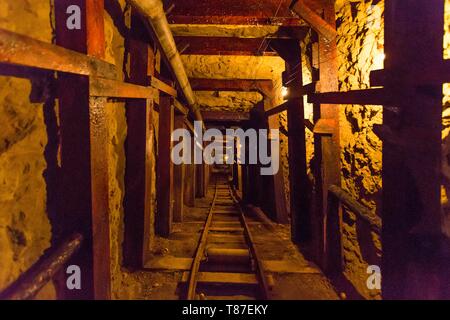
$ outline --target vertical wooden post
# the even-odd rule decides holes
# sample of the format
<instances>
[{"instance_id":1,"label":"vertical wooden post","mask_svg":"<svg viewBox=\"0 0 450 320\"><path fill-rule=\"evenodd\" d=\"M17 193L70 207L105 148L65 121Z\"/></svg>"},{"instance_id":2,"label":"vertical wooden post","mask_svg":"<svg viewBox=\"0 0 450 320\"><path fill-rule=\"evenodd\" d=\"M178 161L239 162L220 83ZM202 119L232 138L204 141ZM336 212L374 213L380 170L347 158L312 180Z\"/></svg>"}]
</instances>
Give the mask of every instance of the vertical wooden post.
<instances>
[{"instance_id":1,"label":"vertical wooden post","mask_svg":"<svg viewBox=\"0 0 450 320\"><path fill-rule=\"evenodd\" d=\"M159 125L158 155L157 164L157 199L157 206L158 208L156 218L156 229L159 235L166 237L170 236L173 217L173 197L174 193L173 182L173 163L171 159L171 154L172 146L171 137L174 127L174 108L171 97L163 95L161 95L160 100Z\"/></svg>"},{"instance_id":2,"label":"vertical wooden post","mask_svg":"<svg viewBox=\"0 0 450 320\"><path fill-rule=\"evenodd\" d=\"M289 222L287 209L286 204L285 190L283 168L280 157L279 162L279 171L269 178L271 183L274 196L274 209L275 219L277 223L284 224L288 224ZM273 96L274 98L275 94L272 87L271 93L265 97L264 106L264 110L268 110L274 107ZM274 129L279 130L280 126L279 120L277 116L273 117L274 116L268 118L268 129ZM277 150L278 154L281 156L280 150ZM269 151L273 153L273 150Z\"/></svg>"},{"instance_id":3,"label":"vertical wooden post","mask_svg":"<svg viewBox=\"0 0 450 320\"><path fill-rule=\"evenodd\" d=\"M418 76L431 65L443 60L442 46L444 18L444 0L418 0L412 1L392 0L385 3L385 49L386 53L385 68L387 79L385 86L395 92L398 97L398 103L392 107L399 108L397 113L394 108L384 109L384 126L391 130L399 144L385 140L383 144L383 196L382 217L383 221L382 236L382 294L384 299L435 299L444 298L442 291L448 282L448 270L443 269L443 251L442 242L440 193L441 177L441 139L442 85L431 85L411 86L405 81Z\"/></svg>"},{"instance_id":4,"label":"vertical wooden post","mask_svg":"<svg viewBox=\"0 0 450 320\"><path fill-rule=\"evenodd\" d=\"M310 201L309 197L311 190L307 175L306 142L304 119L304 105L303 98L298 99L290 99L287 113L289 137L288 136L289 152L290 206L292 239L296 242L306 242L310 240L311 236L311 222ZM301 53L299 41L294 41L292 50L297 51L297 59L294 61L288 61L285 69L289 72L294 72L294 67L302 69L301 60ZM302 79L302 71L297 73L297 79L291 83L289 87L290 92L300 91L303 84Z\"/></svg>"},{"instance_id":5,"label":"vertical wooden post","mask_svg":"<svg viewBox=\"0 0 450 320\"><path fill-rule=\"evenodd\" d=\"M173 165L174 193L174 203L173 216L174 222L183 222L184 199L184 195L185 189L184 191L185 179L185 171L186 167L183 163L179 165ZM185 119L185 115L176 115L174 122L174 129L182 129L185 127L184 123Z\"/></svg>"},{"instance_id":6,"label":"vertical wooden post","mask_svg":"<svg viewBox=\"0 0 450 320\"><path fill-rule=\"evenodd\" d=\"M63 233L82 232L87 239L79 252L69 263L80 266L83 286L81 290L64 290L65 299L110 299L110 257L109 222L108 133L104 98L90 98L89 93L89 81L87 77L59 73L59 106L61 130L61 166L60 211L65 216L61 220ZM56 43L61 46L100 58L104 57L104 31L103 24L104 4L102 0L60 0L55 3L56 31ZM82 25L80 30L68 30L66 23L68 16L66 12L69 5L78 5L82 10Z\"/></svg>"},{"instance_id":7,"label":"vertical wooden post","mask_svg":"<svg viewBox=\"0 0 450 320\"><path fill-rule=\"evenodd\" d=\"M202 164L197 164L196 167L196 197L201 198L205 197L206 193L205 182L205 165L204 163Z\"/></svg>"},{"instance_id":8,"label":"vertical wooden post","mask_svg":"<svg viewBox=\"0 0 450 320\"><path fill-rule=\"evenodd\" d=\"M311 214L310 201L311 187L307 175L306 142L304 119L304 103L303 98L288 98L288 106L287 113L289 137L288 136L289 154L289 167L290 201L291 227L292 241L300 243L305 243L311 239ZM286 85L290 93L301 92L303 84L302 73L301 48L299 40L276 40L273 44L275 48L280 55L286 62L286 74L295 74L295 79Z\"/></svg>"},{"instance_id":9,"label":"vertical wooden post","mask_svg":"<svg viewBox=\"0 0 450 320\"><path fill-rule=\"evenodd\" d=\"M126 105L127 131L127 136L125 144L126 161L125 174L125 196L124 200L125 220L125 228L123 248L124 264L129 267L138 268L143 266L150 251L150 223L152 206L151 201L152 170L151 165L151 157L153 150L152 114L153 106L153 101L144 99L134 99L128 101ZM152 49L144 42L147 38L145 30L137 13L133 12L132 17L130 38L128 42L130 57L130 82L144 86L149 86L149 75L154 75L154 54Z\"/></svg>"},{"instance_id":10,"label":"vertical wooden post","mask_svg":"<svg viewBox=\"0 0 450 320\"><path fill-rule=\"evenodd\" d=\"M316 161L321 165L315 173L318 184L316 185L318 198L316 202L318 235L315 247L317 248L317 262L326 268L327 250L327 209L328 189L330 185L335 185L340 186L340 147L339 124L339 105L332 105L322 104L319 106L315 106L315 121L327 120L334 125L332 126L333 132L329 135L315 134L315 151ZM330 40L319 34L319 75L322 92L331 92L338 91L338 77L337 54L336 39ZM334 0L324 0L323 13L324 20L335 29L335 11Z\"/></svg>"}]
</instances>

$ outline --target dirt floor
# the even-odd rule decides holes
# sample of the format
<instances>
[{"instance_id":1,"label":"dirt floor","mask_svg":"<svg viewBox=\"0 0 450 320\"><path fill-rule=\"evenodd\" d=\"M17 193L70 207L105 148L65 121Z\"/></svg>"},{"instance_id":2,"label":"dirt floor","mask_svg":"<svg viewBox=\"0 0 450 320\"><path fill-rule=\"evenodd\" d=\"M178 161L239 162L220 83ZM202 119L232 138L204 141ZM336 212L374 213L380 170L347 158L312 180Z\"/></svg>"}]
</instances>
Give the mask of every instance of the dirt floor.
<instances>
[{"instance_id":1,"label":"dirt floor","mask_svg":"<svg viewBox=\"0 0 450 320\"><path fill-rule=\"evenodd\" d=\"M267 265L274 280L271 295L272 299L286 300L339 299L338 295L328 280L315 265L306 260L296 247L290 240L290 231L288 226L263 224L256 216L247 216L253 238L260 255ZM174 224L174 233L167 239L158 238L156 247L160 249L147 265L147 270L138 272L133 275L145 283L139 299L166 300L179 299L183 297L184 290L179 284L184 271L189 263L189 258L193 258L205 219L206 219L213 196L214 190L211 185L206 198L196 200L196 207L186 209L183 223Z\"/></svg>"}]
</instances>

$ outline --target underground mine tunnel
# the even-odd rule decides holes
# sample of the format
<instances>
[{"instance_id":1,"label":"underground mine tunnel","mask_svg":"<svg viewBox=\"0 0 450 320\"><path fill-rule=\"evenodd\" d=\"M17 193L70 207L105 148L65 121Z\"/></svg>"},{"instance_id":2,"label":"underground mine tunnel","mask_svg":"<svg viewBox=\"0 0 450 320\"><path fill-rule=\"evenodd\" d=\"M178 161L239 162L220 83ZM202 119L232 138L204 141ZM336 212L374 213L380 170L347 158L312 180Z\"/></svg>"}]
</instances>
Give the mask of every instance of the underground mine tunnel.
<instances>
[{"instance_id":1,"label":"underground mine tunnel","mask_svg":"<svg viewBox=\"0 0 450 320\"><path fill-rule=\"evenodd\" d=\"M335 300L450 299L450 85L450 0L0 0L0 299L212 300L216 299Z\"/></svg>"}]
</instances>

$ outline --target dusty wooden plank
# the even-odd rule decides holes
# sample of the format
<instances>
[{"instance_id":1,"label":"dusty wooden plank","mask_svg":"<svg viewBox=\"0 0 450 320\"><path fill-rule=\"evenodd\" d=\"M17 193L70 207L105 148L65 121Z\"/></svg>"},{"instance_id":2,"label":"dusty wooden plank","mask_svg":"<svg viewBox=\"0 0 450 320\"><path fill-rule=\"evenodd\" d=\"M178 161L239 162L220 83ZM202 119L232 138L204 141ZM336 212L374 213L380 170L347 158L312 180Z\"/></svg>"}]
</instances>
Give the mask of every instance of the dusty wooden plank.
<instances>
[{"instance_id":1,"label":"dusty wooden plank","mask_svg":"<svg viewBox=\"0 0 450 320\"><path fill-rule=\"evenodd\" d=\"M117 72L115 66L99 59L73 50L67 49L62 46L54 45L6 30L0 28L0 62L24 66L69 73L81 75L90 75L114 79Z\"/></svg>"},{"instance_id":2,"label":"dusty wooden plank","mask_svg":"<svg viewBox=\"0 0 450 320\"><path fill-rule=\"evenodd\" d=\"M95 77L90 77L90 95L100 97L122 98L129 99L152 99L156 94L154 88L119 81Z\"/></svg>"}]
</instances>

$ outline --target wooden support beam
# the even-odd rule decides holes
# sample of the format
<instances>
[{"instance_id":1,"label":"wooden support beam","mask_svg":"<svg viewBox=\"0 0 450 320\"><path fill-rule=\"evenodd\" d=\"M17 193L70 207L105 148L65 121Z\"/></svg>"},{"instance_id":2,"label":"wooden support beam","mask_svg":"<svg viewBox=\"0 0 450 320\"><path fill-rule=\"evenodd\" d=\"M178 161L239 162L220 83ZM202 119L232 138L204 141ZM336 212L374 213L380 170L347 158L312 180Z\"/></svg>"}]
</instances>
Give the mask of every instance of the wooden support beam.
<instances>
[{"instance_id":1,"label":"wooden support beam","mask_svg":"<svg viewBox=\"0 0 450 320\"><path fill-rule=\"evenodd\" d=\"M334 105L342 104L349 104L372 105L382 105L391 104L394 100L392 93L389 93L388 90L381 88L373 89L356 90L345 92L332 92L314 93L308 95L308 103L336 104Z\"/></svg>"},{"instance_id":2,"label":"wooden support beam","mask_svg":"<svg viewBox=\"0 0 450 320\"><path fill-rule=\"evenodd\" d=\"M187 49L182 54L199 55L247 55L270 56L277 56L277 53L270 49L267 44L268 40L257 38L248 38L212 37L199 37L192 36L188 37L176 37L175 39L179 48L189 45ZM261 50L265 48L269 48L263 51Z\"/></svg>"},{"instance_id":3,"label":"wooden support beam","mask_svg":"<svg viewBox=\"0 0 450 320\"><path fill-rule=\"evenodd\" d=\"M297 27L305 26L305 22L303 20L296 17L262 17L247 15L249 16L241 16L233 15L235 16L217 15L210 16L192 15L172 15L167 18L170 24L190 24L213 25L253 25L257 26L261 25L266 26L274 26Z\"/></svg>"},{"instance_id":4,"label":"wooden support beam","mask_svg":"<svg viewBox=\"0 0 450 320\"><path fill-rule=\"evenodd\" d=\"M151 86L163 93L176 98L177 96L177 90L172 87L161 80L155 77L156 76L151 76Z\"/></svg>"},{"instance_id":5,"label":"wooden support beam","mask_svg":"<svg viewBox=\"0 0 450 320\"><path fill-rule=\"evenodd\" d=\"M288 86L288 93L286 97L286 99L303 99L303 96L307 95L311 95L316 93L320 91L320 83L318 82L313 82L303 86L295 88L292 88L292 84Z\"/></svg>"},{"instance_id":6,"label":"wooden support beam","mask_svg":"<svg viewBox=\"0 0 450 320\"><path fill-rule=\"evenodd\" d=\"M155 91L153 88L119 81L106 79L95 77L90 77L90 92L91 96L102 97L116 98L131 99L153 99L157 93Z\"/></svg>"},{"instance_id":7,"label":"wooden support beam","mask_svg":"<svg viewBox=\"0 0 450 320\"><path fill-rule=\"evenodd\" d=\"M290 101L287 101L283 103L282 104L270 109L266 111L265 112L265 116L268 117L275 115L276 115L285 111L289 108Z\"/></svg>"},{"instance_id":8,"label":"wooden support beam","mask_svg":"<svg viewBox=\"0 0 450 320\"><path fill-rule=\"evenodd\" d=\"M247 121L250 119L250 115L248 112L244 112L214 111L203 111L202 114L203 120L207 122L209 121L220 122L236 122Z\"/></svg>"},{"instance_id":9,"label":"wooden support beam","mask_svg":"<svg viewBox=\"0 0 450 320\"><path fill-rule=\"evenodd\" d=\"M339 106L327 103L330 102L335 103L332 99L328 100L311 98L314 103L314 121L317 122L321 119L333 124L329 129L326 134L316 133L314 138L316 165L314 172L314 178L317 183L315 205L316 211L313 216L312 222L313 228L313 247L316 248L315 259L325 270L331 274L340 273L341 262L333 259L341 255L336 253L341 249L339 238L331 238L341 234L340 223L341 210L328 210L328 190L330 185L340 186L340 145L339 122ZM321 91L326 92L334 92L338 90L338 66L336 41L332 31L328 32L318 29L318 25L329 26L335 31L335 8L333 0L323 0L323 19L326 24L322 24L322 20L312 21L319 34L319 42L318 46L319 56L319 71ZM296 7L300 9L305 7L299 2ZM313 14L309 15L314 18Z\"/></svg>"},{"instance_id":10,"label":"wooden support beam","mask_svg":"<svg viewBox=\"0 0 450 320\"><path fill-rule=\"evenodd\" d=\"M429 61L430 64L419 70L421 71L415 69L407 70L407 72L400 74L396 73L390 74L384 70L375 70L370 73L370 82L371 86L385 86L391 83L406 83L411 86L429 85L430 84L438 85L444 83L450 83L450 60L443 60L439 62L433 61Z\"/></svg>"},{"instance_id":11,"label":"wooden support beam","mask_svg":"<svg viewBox=\"0 0 450 320\"><path fill-rule=\"evenodd\" d=\"M191 142L191 153L192 157L191 159L191 163L186 165L185 171L184 188L184 204L190 207L194 207L195 205L195 191L196 173L195 175L196 170L196 166L193 161L194 147L194 140L192 137ZM185 120L185 126L187 122ZM193 129L192 132L194 131Z\"/></svg>"},{"instance_id":12,"label":"wooden support beam","mask_svg":"<svg viewBox=\"0 0 450 320\"><path fill-rule=\"evenodd\" d=\"M172 142L171 137L174 127L174 115L173 98L166 96L160 96L159 128L158 150L157 171L157 202L158 206L155 221L158 234L164 237L168 237L171 232L173 217L173 198L174 194L173 175L173 163L171 159Z\"/></svg>"},{"instance_id":13,"label":"wooden support beam","mask_svg":"<svg viewBox=\"0 0 450 320\"><path fill-rule=\"evenodd\" d=\"M274 215L274 219L279 223L286 224L289 222L286 203L283 167L280 165L278 172L271 176L260 176L259 168L255 168L256 172L256 179L264 184L267 180L274 193L273 201L273 207L272 211ZM276 117L265 118L265 112L271 109L274 103L273 99L275 95L272 82L266 89L265 98L261 110L261 117L258 121L264 120L263 124L263 128L272 129L279 129L280 127L279 119ZM272 153L280 154L280 150L271 150ZM257 195L260 199L265 196L261 193Z\"/></svg>"},{"instance_id":14,"label":"wooden support beam","mask_svg":"<svg viewBox=\"0 0 450 320\"><path fill-rule=\"evenodd\" d=\"M116 78L116 70L115 66L93 56L89 56L85 54L86 50L78 53L76 49L72 50L66 48L62 45L54 45L30 38L30 37L2 29L0 29L0 62L5 63L23 66L43 69L82 75L89 75L113 79Z\"/></svg>"},{"instance_id":15,"label":"wooden support beam","mask_svg":"<svg viewBox=\"0 0 450 320\"><path fill-rule=\"evenodd\" d=\"M250 92L254 91L259 92L263 95L270 96L274 93L271 92L273 85L272 80L260 79L255 80L251 79L220 79L198 78L191 78L190 81L192 87L194 91L235 91Z\"/></svg>"},{"instance_id":16,"label":"wooden support beam","mask_svg":"<svg viewBox=\"0 0 450 320\"><path fill-rule=\"evenodd\" d=\"M306 128L312 132L314 131L314 125L311 120L307 119L304 119L304 123Z\"/></svg>"},{"instance_id":17,"label":"wooden support beam","mask_svg":"<svg viewBox=\"0 0 450 320\"><path fill-rule=\"evenodd\" d=\"M407 153L394 144L383 143L382 198L382 246L383 250L381 267L382 277L382 299L441 299L449 296L448 286L442 285L450 283L448 272L448 239L442 234L443 224L441 203L442 119L442 83L428 83L418 88L407 79L404 83L401 74L416 75L426 71L434 63L438 68L442 57L442 41L444 34L444 0L418 0L412 1L392 0L385 3L385 69L390 78L385 84L386 88L393 91L401 98L395 104L401 113L384 112L383 117L383 125L391 129L392 134L409 146ZM428 152L421 152L423 145L416 141L426 141Z\"/></svg>"},{"instance_id":18,"label":"wooden support beam","mask_svg":"<svg viewBox=\"0 0 450 320\"><path fill-rule=\"evenodd\" d=\"M262 2L259 0L230 0L226 1L216 0L174 0L175 7L172 11L168 18L169 22L175 16L196 16L201 15L215 17L215 16L230 17L242 17L253 18L251 17L263 18L268 22L272 19L277 20L271 17L288 17L293 18L289 10L290 1L268 0Z\"/></svg>"},{"instance_id":19,"label":"wooden support beam","mask_svg":"<svg viewBox=\"0 0 450 320\"><path fill-rule=\"evenodd\" d=\"M301 0L296 0L293 4L291 8L293 12L300 16L304 20L317 32L324 37L329 41L336 39L336 30L335 25L323 18L312 9L309 6L305 1Z\"/></svg>"},{"instance_id":20,"label":"wooden support beam","mask_svg":"<svg viewBox=\"0 0 450 320\"><path fill-rule=\"evenodd\" d=\"M61 289L66 299L109 299L111 282L110 269L109 190L108 158L108 124L105 107L106 98L90 97L88 78L73 74L94 75L108 77L115 76L115 68L108 64L98 62L103 56L104 31L103 27L103 1L62 0L55 2L56 34L56 42L58 46L47 44L1 30L2 60L6 58L13 63L72 73L58 74L58 84L59 112L61 140L61 172L59 194L59 212L64 216L59 219L63 233L81 232L87 238L78 252L69 263L80 266L83 283L83 290L68 290L65 285ZM67 9L71 5L77 5L82 9L81 30L70 30L66 29ZM85 54L91 54L93 58L88 58Z\"/></svg>"},{"instance_id":21,"label":"wooden support beam","mask_svg":"<svg viewBox=\"0 0 450 320\"><path fill-rule=\"evenodd\" d=\"M315 124L312 130L314 134L325 136L332 136L335 132L335 128L337 124L335 119L319 119Z\"/></svg>"},{"instance_id":22,"label":"wooden support beam","mask_svg":"<svg viewBox=\"0 0 450 320\"><path fill-rule=\"evenodd\" d=\"M201 198L205 197L206 193L205 182L205 164L197 164L196 167L196 180L195 184L196 188L196 196L197 198Z\"/></svg>"},{"instance_id":23,"label":"wooden support beam","mask_svg":"<svg viewBox=\"0 0 450 320\"><path fill-rule=\"evenodd\" d=\"M123 262L126 267L133 268L141 268L149 258L150 246L152 204L151 199L151 190L154 177L152 171L151 157L153 152L153 141L154 133L151 125L153 114L153 96L127 101L126 107L127 135L125 145L125 156L126 160L125 171L124 222ZM153 50L143 41L137 40L145 34L145 30L137 13L132 11L131 27L133 38L129 40L130 70L130 81L137 86L148 86L150 82L148 75L154 73L154 57ZM154 92L153 88L147 88Z\"/></svg>"},{"instance_id":24,"label":"wooden support beam","mask_svg":"<svg viewBox=\"0 0 450 320\"><path fill-rule=\"evenodd\" d=\"M175 111L180 115L184 116L183 118L183 119L187 118L185 116L188 115L189 111L189 109L178 101L177 99L174 99L174 103Z\"/></svg>"},{"instance_id":25,"label":"wooden support beam","mask_svg":"<svg viewBox=\"0 0 450 320\"><path fill-rule=\"evenodd\" d=\"M298 243L305 243L311 239L312 230L311 229L311 206L309 194L311 194L311 187L307 175L306 138L304 119L304 102L303 97L296 99L289 99L287 112L289 133L288 139L289 149L289 171L290 193L291 231L292 240ZM286 62L286 70L292 70L297 64L301 71L302 68L300 43L293 43L292 50L297 53L297 60ZM290 83L290 97L292 92L297 92L303 89L302 73L300 71L295 81Z\"/></svg>"},{"instance_id":26,"label":"wooden support beam","mask_svg":"<svg viewBox=\"0 0 450 320\"><path fill-rule=\"evenodd\" d=\"M173 196L174 200L173 215L173 222L183 222L184 203L185 181L185 173L187 165L183 164L177 165L173 164L173 190L174 194ZM184 126L185 115L176 115L174 122L174 129L184 129L185 125Z\"/></svg>"}]
</instances>

